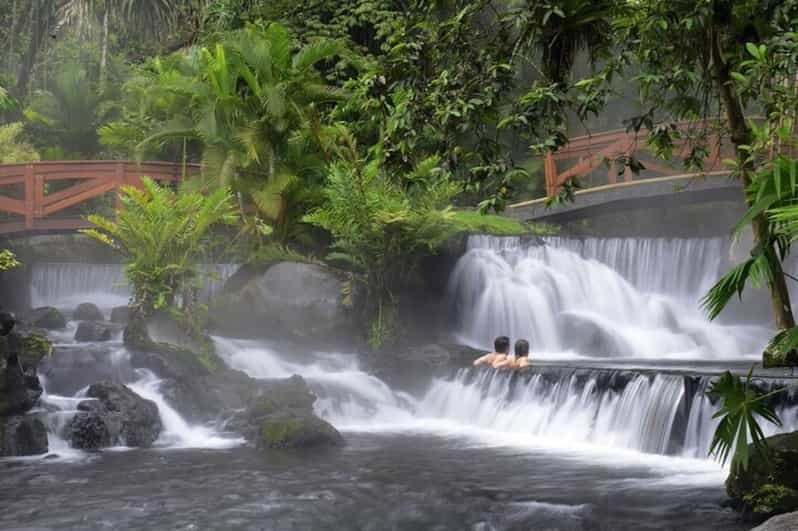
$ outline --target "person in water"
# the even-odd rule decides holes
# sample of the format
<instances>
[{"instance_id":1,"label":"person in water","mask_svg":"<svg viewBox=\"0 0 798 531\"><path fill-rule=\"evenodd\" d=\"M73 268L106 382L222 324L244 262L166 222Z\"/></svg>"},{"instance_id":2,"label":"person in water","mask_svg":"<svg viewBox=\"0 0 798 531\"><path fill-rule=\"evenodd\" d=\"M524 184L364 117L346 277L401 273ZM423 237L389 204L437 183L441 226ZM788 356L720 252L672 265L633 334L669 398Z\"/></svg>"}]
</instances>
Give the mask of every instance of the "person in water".
<instances>
[{"instance_id":1,"label":"person in water","mask_svg":"<svg viewBox=\"0 0 798 531\"><path fill-rule=\"evenodd\" d=\"M504 362L508 358L508 354L510 345L510 339L506 336L500 336L495 338L494 343L494 351L483 356L474 361L472 365L476 366L485 365L494 366L498 363Z\"/></svg>"},{"instance_id":2,"label":"person in water","mask_svg":"<svg viewBox=\"0 0 798 531\"><path fill-rule=\"evenodd\" d=\"M523 338L516 341L514 348L514 358L507 357L502 361L493 365L496 368L521 368L530 366L531 364L528 357L529 351L529 342Z\"/></svg>"}]
</instances>

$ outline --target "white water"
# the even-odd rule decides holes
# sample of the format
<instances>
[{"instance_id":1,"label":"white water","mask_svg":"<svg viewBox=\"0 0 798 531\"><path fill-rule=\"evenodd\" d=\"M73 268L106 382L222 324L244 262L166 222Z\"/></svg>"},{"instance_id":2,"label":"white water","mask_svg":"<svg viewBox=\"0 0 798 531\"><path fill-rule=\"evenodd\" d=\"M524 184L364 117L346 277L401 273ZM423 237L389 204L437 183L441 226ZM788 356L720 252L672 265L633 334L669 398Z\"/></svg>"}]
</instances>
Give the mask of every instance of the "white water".
<instances>
[{"instance_id":1,"label":"white water","mask_svg":"<svg viewBox=\"0 0 798 531\"><path fill-rule=\"evenodd\" d=\"M51 306L68 310L74 309L79 303L92 302L102 309L109 310L114 307L127 305L130 295L130 290L125 278L122 265L118 264L52 263L37 263L32 266L30 294L32 307ZM200 270L209 275L204 282L203 298L208 298L221 291L224 283L237 269L237 265L229 264L204 265Z\"/></svg>"},{"instance_id":2,"label":"white water","mask_svg":"<svg viewBox=\"0 0 798 531\"><path fill-rule=\"evenodd\" d=\"M318 397L314 407L318 414L340 428L364 422L394 423L411 421L413 417L413 405L416 401L408 394L394 391L382 380L360 369L355 355L349 354L316 352L309 355L290 351L278 351L279 347L263 342L215 337L217 351L229 366L242 371L255 378L285 378L297 374L301 375Z\"/></svg>"},{"instance_id":3,"label":"white water","mask_svg":"<svg viewBox=\"0 0 798 531\"><path fill-rule=\"evenodd\" d=\"M317 396L316 411L340 429L364 431L422 431L476 444L507 446L614 464L643 464L665 470L673 481L718 483L723 477L720 467L705 458L714 425L710 417L715 410L699 392L687 392L678 376L634 376L624 386L612 387L593 373L587 380L565 375L547 380L540 374L525 376L466 369L447 379L435 381L427 394L417 399L391 389L386 383L362 370L352 354L321 352L305 353L270 343L216 338L218 351L229 365L257 378L281 378L300 373ZM460 260L450 285L461 334L473 345L486 346L496 334L532 337L534 357L625 356L653 359L753 358L769 332L757 327L711 325L695 308L695 302L722 265L723 242L719 240L550 240L548 247L522 248L518 239L472 238L470 252ZM158 404L165 430L158 444L170 447L217 447L237 444L204 427L189 426L162 397L156 375L146 372L130 387ZM48 304L74 296L69 305L95 298L82 298L84 291L109 294L103 279L101 289L88 278L60 291L55 287L42 289ZM795 409L782 412L787 427L798 427ZM605 353L590 349L603 343L616 349Z\"/></svg>"},{"instance_id":4,"label":"white water","mask_svg":"<svg viewBox=\"0 0 798 531\"><path fill-rule=\"evenodd\" d=\"M757 358L772 332L762 326L710 324L699 309L699 298L716 277L721 258L722 241L718 240L580 240L552 239L545 245L522 246L518 238L471 237L469 250L459 261L450 279L451 312L456 316L455 334L467 344L488 349L494 337L500 335L530 339L534 358L562 359L583 357L699 360Z\"/></svg>"},{"instance_id":5,"label":"white water","mask_svg":"<svg viewBox=\"0 0 798 531\"><path fill-rule=\"evenodd\" d=\"M157 406L163 426L163 431L156 442L156 446L171 448L227 448L244 444L244 439L219 436L212 428L199 425L190 425L165 399L160 391L161 380L151 371L144 369L138 369L142 379L127 385L136 393L143 398L153 401Z\"/></svg>"},{"instance_id":6,"label":"white water","mask_svg":"<svg viewBox=\"0 0 798 531\"><path fill-rule=\"evenodd\" d=\"M140 377L136 381L127 383L128 387L140 396L154 402L157 406L163 429L154 446L158 448L174 449L179 448L196 448L219 449L241 445L245 442L243 438L223 436L210 427L190 424L171 406L160 391L161 380L149 370L139 369L137 373ZM86 393L88 388L81 389L71 397L54 395L47 392L47 377L39 375L44 391L40 400L50 408L46 416L48 431L49 455L56 454L60 459L73 460L85 458L87 454L79 450L72 449L65 437L65 429L70 421L78 412L77 406L82 401L87 400ZM109 345L112 349L108 356L108 363L115 365L129 361L129 353L122 345ZM124 449L124 447L117 447L113 449Z\"/></svg>"}]
</instances>

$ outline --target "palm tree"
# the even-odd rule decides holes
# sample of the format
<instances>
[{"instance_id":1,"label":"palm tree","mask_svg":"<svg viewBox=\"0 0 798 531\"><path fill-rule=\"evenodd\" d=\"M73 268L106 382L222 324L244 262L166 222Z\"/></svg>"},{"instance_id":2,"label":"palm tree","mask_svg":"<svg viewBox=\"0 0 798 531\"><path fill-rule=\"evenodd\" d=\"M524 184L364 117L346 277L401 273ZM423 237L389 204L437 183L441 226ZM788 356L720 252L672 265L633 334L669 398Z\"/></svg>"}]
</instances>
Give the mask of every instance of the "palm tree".
<instances>
[{"instance_id":1,"label":"palm tree","mask_svg":"<svg viewBox=\"0 0 798 531\"><path fill-rule=\"evenodd\" d=\"M314 66L319 62L347 52L339 42L324 40L314 41L294 51L295 45L287 29L275 22L265 28L250 25L232 34L213 48L202 48L193 55L194 79L187 83L173 84L166 89L191 103L180 113L176 113L165 127L155 132L140 143L140 149L170 141L190 139L201 143L203 173L217 178L220 184L233 184L236 191L255 195L264 215L276 222L282 217L286 207L282 193L294 180L307 174L306 161L315 159L310 154L312 148L305 151L305 159L297 155L297 146L306 146L312 136L319 107L341 99L344 95L340 90L327 84Z\"/></svg>"},{"instance_id":2,"label":"palm tree","mask_svg":"<svg viewBox=\"0 0 798 531\"><path fill-rule=\"evenodd\" d=\"M89 31L99 24L101 29L100 90L104 89L105 85L110 28L112 24L124 32L134 32L139 35L152 38L175 23L174 15L182 0L67 0L60 9L60 24L71 24Z\"/></svg>"},{"instance_id":3,"label":"palm tree","mask_svg":"<svg viewBox=\"0 0 798 531\"><path fill-rule=\"evenodd\" d=\"M577 53L581 51L587 51L594 62L609 46L612 36L611 16L617 3L612 0L563 0L556 2L532 0L527 0L524 6L518 9L518 19L522 29L517 48L527 46L541 54L541 63L543 72L549 80L555 83L564 83L572 70Z\"/></svg>"},{"instance_id":4,"label":"palm tree","mask_svg":"<svg viewBox=\"0 0 798 531\"><path fill-rule=\"evenodd\" d=\"M101 118L103 97L99 95L85 68L77 63L67 63L57 75L50 89L35 92L28 107L23 111L39 138L50 138L53 144L61 145L68 153L90 156L98 151L97 134L97 126Z\"/></svg>"}]
</instances>

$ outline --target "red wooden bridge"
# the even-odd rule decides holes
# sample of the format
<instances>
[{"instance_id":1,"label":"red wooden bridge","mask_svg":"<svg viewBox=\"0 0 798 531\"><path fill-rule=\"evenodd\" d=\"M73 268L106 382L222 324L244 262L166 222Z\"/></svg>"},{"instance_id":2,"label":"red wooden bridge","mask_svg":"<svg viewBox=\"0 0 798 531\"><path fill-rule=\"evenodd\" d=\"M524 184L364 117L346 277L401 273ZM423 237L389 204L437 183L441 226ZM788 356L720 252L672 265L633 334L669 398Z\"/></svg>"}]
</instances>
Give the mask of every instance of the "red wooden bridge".
<instances>
[{"instance_id":1,"label":"red wooden bridge","mask_svg":"<svg viewBox=\"0 0 798 531\"><path fill-rule=\"evenodd\" d=\"M546 197L509 205L506 214L518 218L528 220L548 218L555 220L580 211L583 216L600 211L617 210L631 206L651 205L663 200L685 203L716 199L742 201L743 196L739 182L729 179L729 171L721 160L732 156L731 145L723 143L723 138L711 133L706 141L708 147L701 172L684 168L680 162L668 162L653 156L647 145L648 131L644 129L638 132L618 130L574 138L565 146L556 152L549 152L544 159L544 169ZM575 177L583 188L576 192L575 201L550 207L546 205L546 199L559 193L565 183ZM705 133L708 125L705 121L678 123L675 127L686 136ZM685 141L676 144L673 160L680 161L686 157L690 148ZM620 165L633 157L642 162L644 169L635 175L628 165Z\"/></svg>"},{"instance_id":2,"label":"red wooden bridge","mask_svg":"<svg viewBox=\"0 0 798 531\"><path fill-rule=\"evenodd\" d=\"M95 207L104 198L114 205L116 191L123 185L140 186L142 177L147 176L159 182L175 182L198 171L198 166L163 162L105 161L49 161L17 164L0 164L0 233L65 231L91 227L85 218L88 208Z\"/></svg>"},{"instance_id":3,"label":"red wooden bridge","mask_svg":"<svg viewBox=\"0 0 798 531\"><path fill-rule=\"evenodd\" d=\"M632 204L635 200L679 193L731 188L740 186L722 176L729 174L721 165L721 143L717 137L710 138L708 153L704 164L705 174L688 173L677 165L671 165L652 156L646 146L647 130L636 133L619 130L574 138L559 151L548 154L543 162L547 196L556 195L569 178L578 177L585 189L577 193L575 202L553 208L545 207L545 198L510 205L506 214L529 220L555 216L563 212L596 207L619 208L622 201ZM65 231L91 227L85 216L103 206L109 210L114 204L115 192L123 185L138 185L144 175L162 182L175 182L198 171L198 166L164 162L109 161L60 161L0 165L0 234L45 231ZM633 156L642 161L646 169L636 176L627 168L621 173L622 179L619 183L618 160ZM701 130L706 124L699 122L676 126L684 130ZM676 148L683 156L686 148Z\"/></svg>"}]
</instances>

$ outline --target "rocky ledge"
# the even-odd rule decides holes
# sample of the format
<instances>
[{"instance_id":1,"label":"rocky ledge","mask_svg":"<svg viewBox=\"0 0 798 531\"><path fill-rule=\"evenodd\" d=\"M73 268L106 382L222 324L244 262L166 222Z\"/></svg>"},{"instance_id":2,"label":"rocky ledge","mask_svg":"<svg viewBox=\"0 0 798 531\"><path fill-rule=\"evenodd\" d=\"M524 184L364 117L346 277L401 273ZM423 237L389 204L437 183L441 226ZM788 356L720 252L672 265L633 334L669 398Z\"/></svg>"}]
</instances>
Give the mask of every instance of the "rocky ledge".
<instances>
[{"instance_id":1,"label":"rocky ledge","mask_svg":"<svg viewBox=\"0 0 798 531\"><path fill-rule=\"evenodd\" d=\"M27 413L36 406L43 391L37 373L38 364L51 353L51 344L42 334L34 332L12 332L10 336L0 338L0 456L20 456L41 454L47 452L48 446L46 429L39 416ZM18 356L9 362L8 349L9 339L18 345Z\"/></svg>"},{"instance_id":2,"label":"rocky ledge","mask_svg":"<svg viewBox=\"0 0 798 531\"><path fill-rule=\"evenodd\" d=\"M727 494L732 498L733 505L752 521L760 521L774 515L798 510L798 431L777 435L767 438L768 447L765 456L759 455L753 447L749 447L750 461L746 470L739 470L729 475L726 481Z\"/></svg>"},{"instance_id":3,"label":"rocky ledge","mask_svg":"<svg viewBox=\"0 0 798 531\"><path fill-rule=\"evenodd\" d=\"M133 321L125 331L125 342L132 353L131 366L151 370L161 378L160 389L167 401L182 415L191 422L226 421L226 429L240 433L261 448L298 448L342 445L344 439L333 426L316 416L312 408L316 398L311 392L303 379L297 375L288 379L256 380L241 371L230 369L216 354L212 339L207 337L177 338L175 328L162 319L148 322ZM153 340L153 336L159 339L169 338L170 342Z\"/></svg>"},{"instance_id":4,"label":"rocky ledge","mask_svg":"<svg viewBox=\"0 0 798 531\"><path fill-rule=\"evenodd\" d=\"M72 447L87 450L97 450L101 448L119 445L131 447L151 447L161 432L162 425L156 403L141 397L124 385L111 382L100 382L89 387L87 394L88 400L78 403L78 412L66 427L66 433Z\"/></svg>"}]
</instances>

